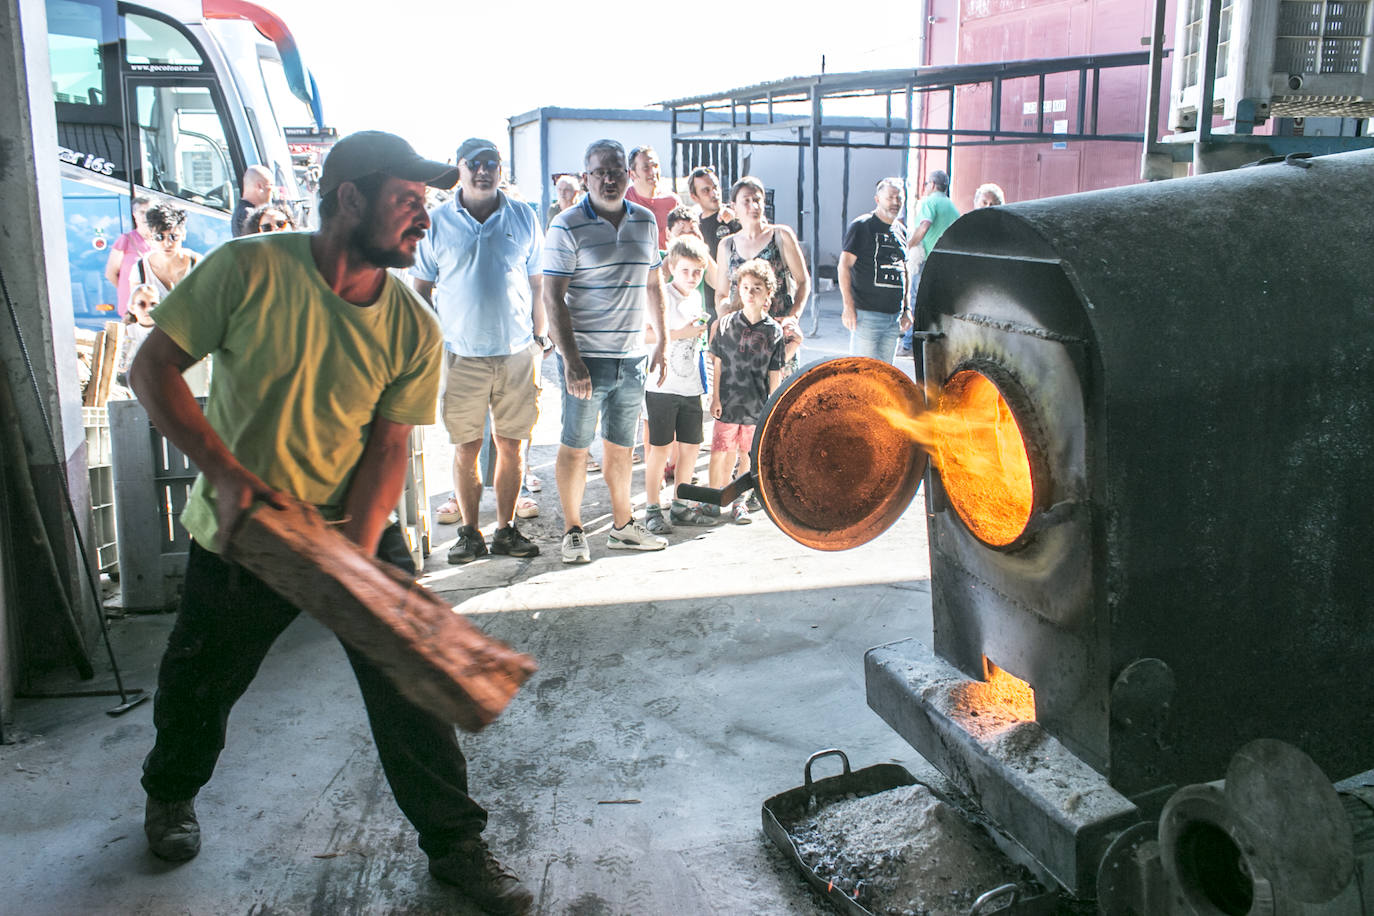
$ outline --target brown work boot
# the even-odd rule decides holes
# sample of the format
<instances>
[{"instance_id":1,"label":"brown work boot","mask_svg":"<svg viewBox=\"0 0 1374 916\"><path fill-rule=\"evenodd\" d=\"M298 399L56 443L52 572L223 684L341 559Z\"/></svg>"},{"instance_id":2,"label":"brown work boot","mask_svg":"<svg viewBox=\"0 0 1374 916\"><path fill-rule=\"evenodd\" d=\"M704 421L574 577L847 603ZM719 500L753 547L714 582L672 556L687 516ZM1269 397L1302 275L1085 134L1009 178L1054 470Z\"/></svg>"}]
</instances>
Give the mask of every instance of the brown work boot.
<instances>
[{"instance_id":1,"label":"brown work boot","mask_svg":"<svg viewBox=\"0 0 1374 916\"><path fill-rule=\"evenodd\" d=\"M429 871L439 881L455 886L488 912L502 914L525 914L533 906L533 894L504 866L494 857L483 840L478 837L458 843L447 854L429 860Z\"/></svg>"},{"instance_id":2,"label":"brown work boot","mask_svg":"<svg viewBox=\"0 0 1374 916\"><path fill-rule=\"evenodd\" d=\"M195 857L200 849L201 835L193 804L193 799L166 802L155 799L150 796L147 800L144 826L150 850L158 857L171 862L183 862Z\"/></svg>"}]
</instances>

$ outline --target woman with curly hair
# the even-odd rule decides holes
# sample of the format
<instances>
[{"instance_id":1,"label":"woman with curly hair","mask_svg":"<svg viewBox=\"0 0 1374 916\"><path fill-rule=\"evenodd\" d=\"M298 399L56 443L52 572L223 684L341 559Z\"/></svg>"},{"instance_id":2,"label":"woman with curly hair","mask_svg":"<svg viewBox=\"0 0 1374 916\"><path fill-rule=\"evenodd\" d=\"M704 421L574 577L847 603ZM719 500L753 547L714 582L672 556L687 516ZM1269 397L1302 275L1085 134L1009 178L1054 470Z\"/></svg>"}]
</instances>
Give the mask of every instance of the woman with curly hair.
<instances>
[{"instance_id":1,"label":"woman with curly hair","mask_svg":"<svg viewBox=\"0 0 1374 916\"><path fill-rule=\"evenodd\" d=\"M185 210L170 204L159 204L148 209L146 219L153 247L139 259L131 278L131 286L148 283L157 291L159 300L168 294L200 260L201 255L182 246L186 233L187 214Z\"/></svg>"},{"instance_id":2,"label":"woman with curly hair","mask_svg":"<svg viewBox=\"0 0 1374 916\"><path fill-rule=\"evenodd\" d=\"M283 204L268 203L252 210L245 219L244 235L280 231L294 231L298 228L293 217L290 212Z\"/></svg>"}]
</instances>

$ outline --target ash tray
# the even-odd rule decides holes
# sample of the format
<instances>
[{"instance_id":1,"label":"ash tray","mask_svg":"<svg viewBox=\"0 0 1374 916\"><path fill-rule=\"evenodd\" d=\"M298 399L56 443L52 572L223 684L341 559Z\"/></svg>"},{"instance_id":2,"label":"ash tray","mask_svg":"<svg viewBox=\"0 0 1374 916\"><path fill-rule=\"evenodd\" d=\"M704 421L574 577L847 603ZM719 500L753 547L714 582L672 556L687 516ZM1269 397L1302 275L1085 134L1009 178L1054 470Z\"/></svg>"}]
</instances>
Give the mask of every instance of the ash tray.
<instances>
[{"instance_id":1,"label":"ash tray","mask_svg":"<svg viewBox=\"0 0 1374 916\"><path fill-rule=\"evenodd\" d=\"M830 748L811 755L805 763L803 785L767 799L762 806L763 832L801 871L807 882L841 911L856 916L881 916L926 911L935 914L1008 914L1012 916L1048 916L1055 913L1060 895L1044 888L1027 869L1014 863L999 849L994 828L972 808L915 779L907 769L895 764L880 764L853 771L845 752ZM843 774L812 781L812 766L818 759L837 756L843 763Z\"/></svg>"}]
</instances>

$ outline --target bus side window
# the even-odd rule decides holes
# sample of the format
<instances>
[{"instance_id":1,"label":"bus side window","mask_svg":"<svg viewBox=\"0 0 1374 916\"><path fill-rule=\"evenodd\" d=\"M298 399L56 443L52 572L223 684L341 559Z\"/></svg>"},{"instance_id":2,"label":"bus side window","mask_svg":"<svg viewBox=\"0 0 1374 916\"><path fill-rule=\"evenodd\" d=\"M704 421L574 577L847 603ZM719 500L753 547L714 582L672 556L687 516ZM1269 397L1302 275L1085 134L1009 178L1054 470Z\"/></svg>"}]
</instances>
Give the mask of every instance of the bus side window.
<instances>
[{"instance_id":1,"label":"bus side window","mask_svg":"<svg viewBox=\"0 0 1374 916\"><path fill-rule=\"evenodd\" d=\"M125 59L130 70L136 72L158 72L157 67L200 67L203 59L188 37L171 24L154 18L133 13L124 15Z\"/></svg>"},{"instance_id":2,"label":"bus side window","mask_svg":"<svg viewBox=\"0 0 1374 916\"><path fill-rule=\"evenodd\" d=\"M49 0L46 4L49 52L54 97L56 102L85 106L100 106L105 102L106 84L105 62L100 47L112 40L98 6L76 0Z\"/></svg>"},{"instance_id":3,"label":"bus side window","mask_svg":"<svg viewBox=\"0 0 1374 916\"><path fill-rule=\"evenodd\" d=\"M209 84L172 83L152 82L134 85L137 139L135 181L145 187L200 204L229 211L236 201L236 182L229 143Z\"/></svg>"}]
</instances>

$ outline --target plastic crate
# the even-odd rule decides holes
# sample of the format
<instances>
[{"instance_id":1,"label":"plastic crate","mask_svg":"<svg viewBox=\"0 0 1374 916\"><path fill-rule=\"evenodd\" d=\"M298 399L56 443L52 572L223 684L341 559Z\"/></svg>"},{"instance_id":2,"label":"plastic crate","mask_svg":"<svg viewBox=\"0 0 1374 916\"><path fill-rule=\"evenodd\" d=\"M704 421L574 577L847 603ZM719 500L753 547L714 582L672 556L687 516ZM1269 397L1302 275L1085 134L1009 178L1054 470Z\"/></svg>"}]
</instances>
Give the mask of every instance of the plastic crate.
<instances>
[{"instance_id":1,"label":"plastic crate","mask_svg":"<svg viewBox=\"0 0 1374 916\"><path fill-rule=\"evenodd\" d=\"M1370 46L1374 39L1374 4L1366 0L1221 0L1219 41L1213 99L1226 120L1263 121L1271 117L1336 117L1365 118L1374 116L1374 57ZM1202 97L1200 82L1205 61L1206 5L1200 0L1180 0L1176 7L1175 44L1178 55L1173 71L1170 123L1179 130L1194 130Z\"/></svg>"},{"instance_id":2,"label":"plastic crate","mask_svg":"<svg viewBox=\"0 0 1374 916\"><path fill-rule=\"evenodd\" d=\"M92 516L91 539L94 545L98 572L117 576L119 570L111 438L107 407L83 407L83 419L87 448L87 460Z\"/></svg>"}]
</instances>

